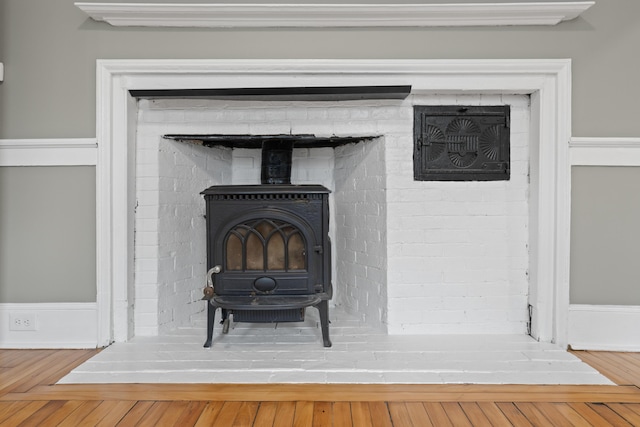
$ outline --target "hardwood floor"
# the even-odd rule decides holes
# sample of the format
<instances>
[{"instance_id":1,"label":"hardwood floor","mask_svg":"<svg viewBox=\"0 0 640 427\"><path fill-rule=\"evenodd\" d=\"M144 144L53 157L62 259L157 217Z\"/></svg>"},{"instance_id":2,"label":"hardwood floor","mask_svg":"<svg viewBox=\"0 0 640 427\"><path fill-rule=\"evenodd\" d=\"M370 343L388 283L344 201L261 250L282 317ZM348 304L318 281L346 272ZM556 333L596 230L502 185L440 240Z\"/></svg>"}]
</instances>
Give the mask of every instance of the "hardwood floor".
<instances>
[{"instance_id":1,"label":"hardwood floor","mask_svg":"<svg viewBox=\"0 0 640 427\"><path fill-rule=\"evenodd\" d=\"M613 386L448 385L388 385L284 384L280 385L164 384L55 385L56 381L100 350L0 350L0 426L133 426L378 426L640 426L640 353L590 352L573 352L577 356L619 385Z\"/></svg>"}]
</instances>

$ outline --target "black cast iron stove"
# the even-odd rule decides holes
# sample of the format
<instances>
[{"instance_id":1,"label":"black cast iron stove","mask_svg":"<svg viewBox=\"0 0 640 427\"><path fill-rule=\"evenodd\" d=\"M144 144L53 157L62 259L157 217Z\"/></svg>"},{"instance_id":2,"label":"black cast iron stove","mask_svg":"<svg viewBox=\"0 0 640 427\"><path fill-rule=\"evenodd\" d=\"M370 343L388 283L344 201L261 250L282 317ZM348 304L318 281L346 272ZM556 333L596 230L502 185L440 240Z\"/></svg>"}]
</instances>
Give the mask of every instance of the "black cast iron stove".
<instances>
[{"instance_id":1,"label":"black cast iron stove","mask_svg":"<svg viewBox=\"0 0 640 427\"><path fill-rule=\"evenodd\" d=\"M230 317L235 322L303 322L306 307L315 307L319 310L324 347L330 347L328 311L328 302L332 296L331 271L331 247L329 237L329 190L321 185L294 185L290 183L292 152L295 143L305 142L303 136L249 136L238 139L234 144L248 146L258 140L262 141L261 185L229 185L213 186L202 192L206 202L208 286L205 290L205 297L209 302L206 347L211 347L216 311L220 307L222 314L223 333L228 333ZM220 145L220 141L209 135L209 143ZM315 147L320 142L314 137ZM322 140L327 144L335 141Z\"/></svg>"}]
</instances>

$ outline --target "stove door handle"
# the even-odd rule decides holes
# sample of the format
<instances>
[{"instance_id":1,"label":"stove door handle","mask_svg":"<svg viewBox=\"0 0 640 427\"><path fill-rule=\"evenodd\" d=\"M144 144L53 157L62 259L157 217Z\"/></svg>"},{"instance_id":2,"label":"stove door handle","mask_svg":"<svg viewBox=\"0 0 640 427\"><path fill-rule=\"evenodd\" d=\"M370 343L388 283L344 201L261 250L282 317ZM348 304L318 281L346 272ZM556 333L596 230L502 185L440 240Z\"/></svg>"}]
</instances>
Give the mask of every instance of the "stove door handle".
<instances>
[{"instance_id":1,"label":"stove door handle","mask_svg":"<svg viewBox=\"0 0 640 427\"><path fill-rule=\"evenodd\" d=\"M207 286L213 288L214 286L213 274L217 274L221 272L221 265L217 265L213 267L207 272Z\"/></svg>"},{"instance_id":2,"label":"stove door handle","mask_svg":"<svg viewBox=\"0 0 640 427\"><path fill-rule=\"evenodd\" d=\"M203 290L204 295L202 299L205 300L210 300L214 295L214 285L213 274L217 274L221 272L221 265L216 265L210 269L207 273L207 286Z\"/></svg>"}]
</instances>

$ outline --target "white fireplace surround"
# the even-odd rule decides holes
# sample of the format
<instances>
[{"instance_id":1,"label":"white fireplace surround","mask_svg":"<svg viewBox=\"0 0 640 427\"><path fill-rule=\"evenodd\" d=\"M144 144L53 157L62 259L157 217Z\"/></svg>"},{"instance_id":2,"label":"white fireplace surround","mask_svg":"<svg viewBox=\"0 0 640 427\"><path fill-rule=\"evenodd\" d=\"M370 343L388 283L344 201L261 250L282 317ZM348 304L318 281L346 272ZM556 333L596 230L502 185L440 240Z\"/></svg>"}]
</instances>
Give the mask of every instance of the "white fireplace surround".
<instances>
[{"instance_id":1,"label":"white fireplace surround","mask_svg":"<svg viewBox=\"0 0 640 427\"><path fill-rule=\"evenodd\" d=\"M566 346L569 302L569 184L568 154L570 134L571 85L569 60L99 60L97 66L97 121L98 161L97 165L98 259L97 269L99 345L125 341L134 334L134 309L133 282L134 270L135 142L137 102L127 91L145 89L193 89L259 87L412 85L412 94L530 94L530 136L529 259L530 303L532 307L532 335L539 340Z\"/></svg>"}]
</instances>

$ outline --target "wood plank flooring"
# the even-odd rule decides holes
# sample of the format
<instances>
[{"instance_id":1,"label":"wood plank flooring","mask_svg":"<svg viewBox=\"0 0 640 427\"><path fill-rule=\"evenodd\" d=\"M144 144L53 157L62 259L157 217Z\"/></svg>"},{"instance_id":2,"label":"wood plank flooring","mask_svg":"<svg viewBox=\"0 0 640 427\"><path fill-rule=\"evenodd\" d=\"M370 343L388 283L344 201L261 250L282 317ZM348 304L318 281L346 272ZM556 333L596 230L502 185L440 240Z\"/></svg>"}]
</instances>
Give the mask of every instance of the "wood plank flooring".
<instances>
[{"instance_id":1,"label":"wood plank flooring","mask_svg":"<svg viewBox=\"0 0 640 427\"><path fill-rule=\"evenodd\" d=\"M617 386L442 385L336 384L241 384L144 384L56 385L57 380L100 350L0 350L0 426L9 426L270 426L542 426L640 426L640 353L592 352L574 352L574 354L612 380Z\"/></svg>"}]
</instances>

